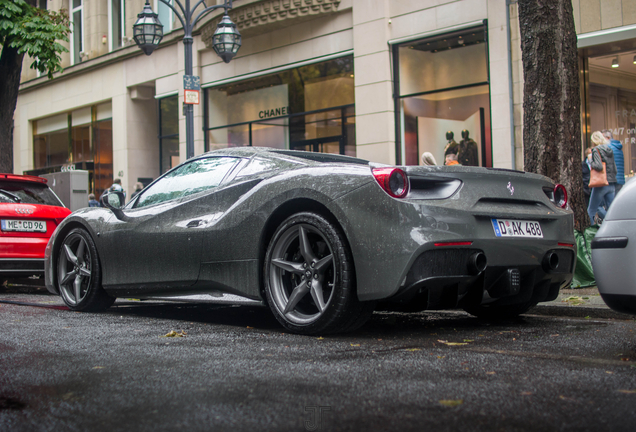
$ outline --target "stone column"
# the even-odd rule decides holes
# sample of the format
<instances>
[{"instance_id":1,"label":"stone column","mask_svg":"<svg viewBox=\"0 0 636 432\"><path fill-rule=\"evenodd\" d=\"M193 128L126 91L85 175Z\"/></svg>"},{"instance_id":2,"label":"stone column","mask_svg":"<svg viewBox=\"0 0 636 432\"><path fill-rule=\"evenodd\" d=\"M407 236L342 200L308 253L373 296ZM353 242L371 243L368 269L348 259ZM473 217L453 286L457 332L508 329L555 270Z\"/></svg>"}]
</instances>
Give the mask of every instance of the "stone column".
<instances>
[{"instance_id":1,"label":"stone column","mask_svg":"<svg viewBox=\"0 0 636 432\"><path fill-rule=\"evenodd\" d=\"M389 0L354 0L353 5L353 28L355 87L357 156L371 161L390 164L396 164L394 115L392 93L391 67L388 44L389 36Z\"/></svg>"}]
</instances>

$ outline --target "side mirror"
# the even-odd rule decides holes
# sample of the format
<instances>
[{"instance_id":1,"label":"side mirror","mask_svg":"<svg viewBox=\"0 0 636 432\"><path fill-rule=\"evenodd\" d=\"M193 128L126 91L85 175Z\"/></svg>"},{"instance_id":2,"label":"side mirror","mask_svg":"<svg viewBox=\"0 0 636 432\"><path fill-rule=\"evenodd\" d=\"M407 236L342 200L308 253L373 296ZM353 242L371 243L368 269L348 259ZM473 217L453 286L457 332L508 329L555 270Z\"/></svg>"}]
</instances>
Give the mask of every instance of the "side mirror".
<instances>
[{"instance_id":1,"label":"side mirror","mask_svg":"<svg viewBox=\"0 0 636 432\"><path fill-rule=\"evenodd\" d=\"M102 205L112 210L119 210L124 207L125 203L125 198L123 192L110 191L105 194L101 197Z\"/></svg>"},{"instance_id":2,"label":"side mirror","mask_svg":"<svg viewBox=\"0 0 636 432\"><path fill-rule=\"evenodd\" d=\"M123 192L112 191L108 191L102 195L101 200L103 206L109 209L113 212L117 219L124 221L128 220L123 211L122 210L125 204L125 197Z\"/></svg>"}]
</instances>

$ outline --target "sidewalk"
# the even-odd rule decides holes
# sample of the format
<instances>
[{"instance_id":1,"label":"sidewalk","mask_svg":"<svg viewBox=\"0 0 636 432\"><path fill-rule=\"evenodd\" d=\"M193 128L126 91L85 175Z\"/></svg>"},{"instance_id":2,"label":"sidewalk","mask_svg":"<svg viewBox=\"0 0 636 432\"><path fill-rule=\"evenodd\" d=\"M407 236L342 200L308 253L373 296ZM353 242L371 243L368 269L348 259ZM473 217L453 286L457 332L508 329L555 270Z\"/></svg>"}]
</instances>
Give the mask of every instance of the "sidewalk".
<instances>
[{"instance_id":1,"label":"sidewalk","mask_svg":"<svg viewBox=\"0 0 636 432\"><path fill-rule=\"evenodd\" d=\"M529 311L528 314L558 316L581 317L586 318L619 319L623 320L630 319L636 319L636 316L620 313L612 310L605 304L596 287L573 289L562 289L557 299L550 302L541 303Z\"/></svg>"}]
</instances>

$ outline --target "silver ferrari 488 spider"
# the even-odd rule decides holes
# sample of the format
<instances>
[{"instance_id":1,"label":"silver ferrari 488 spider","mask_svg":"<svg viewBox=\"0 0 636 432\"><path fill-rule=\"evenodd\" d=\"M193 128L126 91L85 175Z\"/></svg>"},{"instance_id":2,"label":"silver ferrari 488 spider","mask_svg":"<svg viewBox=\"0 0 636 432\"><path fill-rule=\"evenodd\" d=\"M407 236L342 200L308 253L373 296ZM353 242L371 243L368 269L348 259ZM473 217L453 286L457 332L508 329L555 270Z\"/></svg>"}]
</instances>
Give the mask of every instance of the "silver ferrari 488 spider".
<instances>
[{"instance_id":1,"label":"silver ferrari 488 spider","mask_svg":"<svg viewBox=\"0 0 636 432\"><path fill-rule=\"evenodd\" d=\"M339 155L247 147L213 151L191 159L158 178L124 206L121 192L112 192L102 199L106 208L87 208L75 212L60 223L47 246L45 278L48 291L59 294L71 310L92 311L107 309L117 297L151 298L203 294L242 296L268 306L282 326L297 334L317 334L350 331L362 326L375 309L413 311L432 309L462 308L481 318L515 317L542 301L556 299L560 288L571 282L576 251L573 233L573 215L567 207L566 189L543 176L511 170L455 166L449 167L388 166Z\"/></svg>"}]
</instances>

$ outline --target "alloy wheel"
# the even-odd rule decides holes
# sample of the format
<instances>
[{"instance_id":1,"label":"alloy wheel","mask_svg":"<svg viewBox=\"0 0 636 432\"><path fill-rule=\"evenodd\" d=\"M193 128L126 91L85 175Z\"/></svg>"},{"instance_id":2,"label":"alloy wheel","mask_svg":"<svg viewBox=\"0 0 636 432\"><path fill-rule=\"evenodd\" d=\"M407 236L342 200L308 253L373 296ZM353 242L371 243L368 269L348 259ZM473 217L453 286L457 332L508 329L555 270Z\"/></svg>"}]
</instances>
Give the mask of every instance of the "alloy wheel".
<instances>
[{"instance_id":1,"label":"alloy wheel","mask_svg":"<svg viewBox=\"0 0 636 432\"><path fill-rule=\"evenodd\" d=\"M80 234L76 234L67 237L64 241L60 250L60 255L58 261L58 282L61 294L69 305L77 305L86 297L91 281L91 254L85 239Z\"/></svg>"},{"instance_id":2,"label":"alloy wheel","mask_svg":"<svg viewBox=\"0 0 636 432\"><path fill-rule=\"evenodd\" d=\"M269 263L269 285L271 289L271 295L276 307L288 321L300 325L312 323L320 318L326 311L333 296L336 280L335 263L331 246L323 233L317 228L308 224L295 224L286 229L278 238L272 250Z\"/></svg>"}]
</instances>

